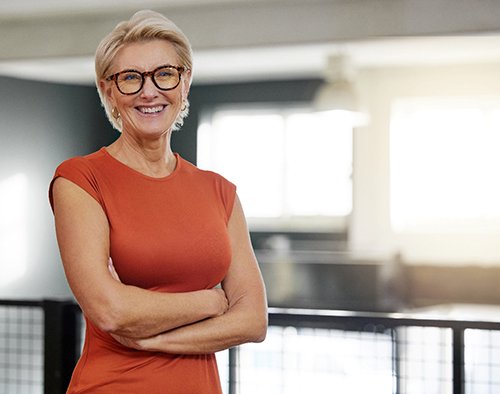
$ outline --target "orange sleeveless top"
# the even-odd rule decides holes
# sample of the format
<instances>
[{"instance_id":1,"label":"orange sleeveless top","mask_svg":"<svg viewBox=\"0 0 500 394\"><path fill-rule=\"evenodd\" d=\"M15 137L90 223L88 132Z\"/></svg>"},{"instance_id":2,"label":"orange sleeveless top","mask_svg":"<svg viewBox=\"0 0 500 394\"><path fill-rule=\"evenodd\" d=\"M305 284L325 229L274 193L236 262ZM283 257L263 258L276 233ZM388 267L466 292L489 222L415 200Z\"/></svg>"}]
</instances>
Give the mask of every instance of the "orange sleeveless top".
<instances>
[{"instance_id":1,"label":"orange sleeveless top","mask_svg":"<svg viewBox=\"0 0 500 394\"><path fill-rule=\"evenodd\" d=\"M199 169L176 154L177 164L173 173L163 178L152 178L133 170L111 156L104 147L92 154L67 160L57 168L53 179L61 176L75 183L98 201L108 218L110 227L110 252L116 269L123 283L155 291L170 292L183 292L211 288L220 283L226 274L231 260L231 254L227 225L233 206L236 190L234 185L217 174ZM180 355L139 351L124 347L86 318L86 334L82 355L73 373L68 393L79 393L218 394L222 392L214 354ZM48 195L53 206L51 187Z\"/></svg>"}]
</instances>

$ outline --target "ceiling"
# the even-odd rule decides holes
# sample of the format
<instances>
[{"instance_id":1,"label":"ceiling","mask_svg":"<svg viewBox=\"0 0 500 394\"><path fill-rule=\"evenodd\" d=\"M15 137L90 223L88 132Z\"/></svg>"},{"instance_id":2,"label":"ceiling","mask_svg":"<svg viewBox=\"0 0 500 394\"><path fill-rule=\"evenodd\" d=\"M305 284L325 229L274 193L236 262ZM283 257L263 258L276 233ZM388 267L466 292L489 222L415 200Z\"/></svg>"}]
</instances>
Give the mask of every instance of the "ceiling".
<instances>
[{"instance_id":1,"label":"ceiling","mask_svg":"<svg viewBox=\"0 0 500 394\"><path fill-rule=\"evenodd\" d=\"M99 39L119 21L127 17L135 10L146 7L161 11L178 23L191 40L194 50L194 83L222 82L239 80L322 77L329 56L341 54L347 56L354 68L484 62L500 62L500 20L490 16L500 14L500 3L477 0L474 4L482 3L483 7L464 8L464 1L460 6L453 0L335 0L205 0L88 0L84 2L63 0L15 0L0 3L0 75L70 83L93 84L93 51ZM441 20L438 15L447 10L446 18Z\"/></svg>"},{"instance_id":2,"label":"ceiling","mask_svg":"<svg viewBox=\"0 0 500 394\"><path fill-rule=\"evenodd\" d=\"M242 2L246 0L144 0L87 0L83 1L75 0L18 0L14 1L0 1L0 14L4 17L51 15L58 14L75 13L90 13L110 11L115 11L118 9L138 9L159 6L183 6L222 3L231 3Z\"/></svg>"}]
</instances>

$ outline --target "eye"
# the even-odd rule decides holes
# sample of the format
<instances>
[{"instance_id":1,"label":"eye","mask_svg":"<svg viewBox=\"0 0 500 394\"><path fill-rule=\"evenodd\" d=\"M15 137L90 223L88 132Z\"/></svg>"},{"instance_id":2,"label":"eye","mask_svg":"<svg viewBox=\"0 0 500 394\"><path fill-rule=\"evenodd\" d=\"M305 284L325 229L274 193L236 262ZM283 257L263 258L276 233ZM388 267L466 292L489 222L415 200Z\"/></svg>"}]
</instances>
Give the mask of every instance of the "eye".
<instances>
[{"instance_id":1,"label":"eye","mask_svg":"<svg viewBox=\"0 0 500 394\"><path fill-rule=\"evenodd\" d=\"M163 78L167 78L171 77L175 75L175 71L174 73L173 69L163 69L161 70L160 70L156 73L156 77Z\"/></svg>"},{"instance_id":2,"label":"eye","mask_svg":"<svg viewBox=\"0 0 500 394\"><path fill-rule=\"evenodd\" d=\"M139 73L133 72L124 72L119 75L119 79L122 81L127 82L133 82L140 81L142 77L141 76Z\"/></svg>"}]
</instances>

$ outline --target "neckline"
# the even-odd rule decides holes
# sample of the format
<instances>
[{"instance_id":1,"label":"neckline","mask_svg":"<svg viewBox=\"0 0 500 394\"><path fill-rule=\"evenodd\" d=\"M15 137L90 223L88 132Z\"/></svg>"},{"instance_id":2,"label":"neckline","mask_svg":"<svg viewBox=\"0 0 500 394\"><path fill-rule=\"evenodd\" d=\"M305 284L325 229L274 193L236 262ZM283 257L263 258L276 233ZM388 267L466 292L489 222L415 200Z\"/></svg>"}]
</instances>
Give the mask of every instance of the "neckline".
<instances>
[{"instance_id":1,"label":"neckline","mask_svg":"<svg viewBox=\"0 0 500 394\"><path fill-rule=\"evenodd\" d=\"M176 165L173 171L169 174L163 177L155 177L147 175L141 172L130 167L114 157L107 151L106 147L102 147L100 150L104 155L106 157L112 161L116 165L126 170L135 175L143 178L149 180L159 182L169 180L177 175L178 172L180 171L182 159L178 153L174 152L174 155L176 159Z\"/></svg>"}]
</instances>

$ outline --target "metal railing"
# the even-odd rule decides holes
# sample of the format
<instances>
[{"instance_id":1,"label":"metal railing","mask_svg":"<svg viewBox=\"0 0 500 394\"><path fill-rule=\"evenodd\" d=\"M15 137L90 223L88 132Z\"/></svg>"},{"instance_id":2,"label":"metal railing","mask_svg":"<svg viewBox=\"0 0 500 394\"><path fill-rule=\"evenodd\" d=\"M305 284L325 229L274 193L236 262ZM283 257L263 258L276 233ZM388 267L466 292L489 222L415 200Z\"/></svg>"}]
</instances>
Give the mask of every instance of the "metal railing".
<instances>
[{"instance_id":1,"label":"metal railing","mask_svg":"<svg viewBox=\"0 0 500 394\"><path fill-rule=\"evenodd\" d=\"M228 394L295 392L293 386L300 392L301 378L310 386L315 383L332 387L349 383L351 388L365 380L371 387L371 392L377 392L377 384L385 385L379 392L399 394L426 393L473 394L477 387L482 387L482 392L500 392L500 347L500 322L487 319L445 319L421 315L393 313L365 313L342 311L283 309L271 309L269 316L269 336L263 344L245 345L229 350L226 365L219 366L227 369L227 384L225 390ZM71 301L28 301L0 300L0 393L64 393L80 351L82 322L80 309ZM352 370L348 370L344 364L352 358Z\"/></svg>"},{"instance_id":2,"label":"metal railing","mask_svg":"<svg viewBox=\"0 0 500 394\"><path fill-rule=\"evenodd\" d=\"M73 369L80 352L81 323L81 313L75 302L46 300L40 301L14 300L0 300L0 393L40 393L53 394L65 392Z\"/></svg>"},{"instance_id":3,"label":"metal railing","mask_svg":"<svg viewBox=\"0 0 500 394\"><path fill-rule=\"evenodd\" d=\"M445 319L436 314L432 316L427 313L366 313L343 311L284 309L271 309L269 316L269 327L294 328L300 338L300 333L311 329L320 330L321 342L325 347L337 337L339 343L346 340L346 333L354 334L364 350L362 357L365 361L371 359L380 360L379 346L370 354L370 346L382 340L387 346L387 365L391 368L388 372L392 387L390 392L399 394L415 392L415 379L426 380L427 388L423 393L431 392L460 394L478 392L473 387L486 386L490 393L500 392L500 352L500 321L491 321L486 318L477 320L459 318ZM489 371L489 378L474 376L475 361L474 356L478 352L482 354L499 354L498 357L490 357L487 363L483 362L482 368ZM418 367L426 364L434 365L442 370L441 374L433 373L434 377L416 371ZM432 349L431 354L424 355L423 348ZM332 349L333 357L339 357L337 349ZM335 375L335 369L330 369L330 376ZM482 344L478 342L477 337L483 338ZM428 389L434 379L433 389ZM353 373L359 377L359 369Z\"/></svg>"}]
</instances>

